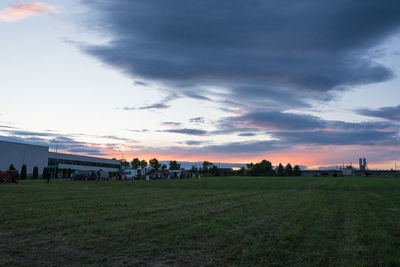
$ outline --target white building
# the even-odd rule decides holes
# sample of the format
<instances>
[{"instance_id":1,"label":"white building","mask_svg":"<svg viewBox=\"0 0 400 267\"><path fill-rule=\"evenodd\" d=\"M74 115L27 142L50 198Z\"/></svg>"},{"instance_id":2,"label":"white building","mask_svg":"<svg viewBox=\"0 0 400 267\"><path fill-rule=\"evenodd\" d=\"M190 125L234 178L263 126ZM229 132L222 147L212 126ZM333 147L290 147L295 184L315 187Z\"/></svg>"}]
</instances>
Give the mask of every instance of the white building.
<instances>
[{"instance_id":1,"label":"white building","mask_svg":"<svg viewBox=\"0 0 400 267\"><path fill-rule=\"evenodd\" d=\"M53 172L57 167L60 173L63 169L80 170L97 171L101 170L110 173L117 173L119 170L121 165L119 160L115 160L100 158L61 153L49 152L49 147L25 144L4 141L0 141L0 170L7 170L12 163L18 171L21 171L22 165L27 165L27 175L32 174L34 166L37 166L39 170L39 175L42 175L43 167L47 167Z\"/></svg>"},{"instance_id":2,"label":"white building","mask_svg":"<svg viewBox=\"0 0 400 267\"><path fill-rule=\"evenodd\" d=\"M21 171L22 166L24 163L27 167L27 173L32 174L34 166L37 166L41 175L44 167L48 167L48 152L49 148L44 146L31 145L27 144L17 143L12 142L0 141L0 170L8 170L11 164L17 169L15 170Z\"/></svg>"},{"instance_id":3,"label":"white building","mask_svg":"<svg viewBox=\"0 0 400 267\"><path fill-rule=\"evenodd\" d=\"M62 153L48 152L48 164L49 168L54 168L56 165L60 171L62 169L67 169L69 168L73 170L85 170L98 171L100 170L108 172L118 172L120 168L121 164L119 160L114 160L95 157L91 157L78 155L68 154Z\"/></svg>"}]
</instances>

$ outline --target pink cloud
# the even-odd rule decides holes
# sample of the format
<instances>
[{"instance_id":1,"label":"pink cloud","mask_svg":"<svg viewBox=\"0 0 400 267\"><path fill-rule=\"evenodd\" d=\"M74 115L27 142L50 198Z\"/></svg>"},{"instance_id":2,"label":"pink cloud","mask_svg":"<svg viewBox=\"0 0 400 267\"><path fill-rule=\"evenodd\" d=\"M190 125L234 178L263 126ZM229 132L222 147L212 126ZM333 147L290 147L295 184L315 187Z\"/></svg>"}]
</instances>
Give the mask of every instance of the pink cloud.
<instances>
[{"instance_id":1,"label":"pink cloud","mask_svg":"<svg viewBox=\"0 0 400 267\"><path fill-rule=\"evenodd\" d=\"M14 22L28 17L34 15L46 14L55 12L57 8L38 2L32 2L30 3L20 3L7 8L1 11L0 12L0 21L7 22Z\"/></svg>"}]
</instances>

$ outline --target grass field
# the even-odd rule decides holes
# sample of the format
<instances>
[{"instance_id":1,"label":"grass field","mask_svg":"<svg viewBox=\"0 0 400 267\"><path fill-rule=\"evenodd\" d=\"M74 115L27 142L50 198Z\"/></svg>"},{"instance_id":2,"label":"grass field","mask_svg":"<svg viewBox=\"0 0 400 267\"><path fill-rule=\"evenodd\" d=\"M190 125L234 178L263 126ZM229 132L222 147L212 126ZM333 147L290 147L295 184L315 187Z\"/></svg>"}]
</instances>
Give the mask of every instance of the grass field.
<instances>
[{"instance_id":1,"label":"grass field","mask_svg":"<svg viewBox=\"0 0 400 267\"><path fill-rule=\"evenodd\" d=\"M0 264L35 265L42 264L63 265L98 264L109 265L248 265L338 265L343 266L366 265L400 266L400 178L309 178L223 177L198 180L114 181L80 181L58 180L46 185L43 180L23 181L17 185L0 185Z\"/></svg>"}]
</instances>

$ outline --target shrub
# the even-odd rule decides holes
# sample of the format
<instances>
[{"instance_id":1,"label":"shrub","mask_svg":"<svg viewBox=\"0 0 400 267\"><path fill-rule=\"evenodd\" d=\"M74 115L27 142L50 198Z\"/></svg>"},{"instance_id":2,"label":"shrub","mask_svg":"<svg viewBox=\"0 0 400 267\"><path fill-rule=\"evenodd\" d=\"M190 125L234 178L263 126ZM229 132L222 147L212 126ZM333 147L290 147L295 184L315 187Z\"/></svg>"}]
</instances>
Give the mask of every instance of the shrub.
<instances>
[{"instance_id":1,"label":"shrub","mask_svg":"<svg viewBox=\"0 0 400 267\"><path fill-rule=\"evenodd\" d=\"M44 179L46 179L48 172L48 168L46 167L43 168L42 177Z\"/></svg>"},{"instance_id":2,"label":"shrub","mask_svg":"<svg viewBox=\"0 0 400 267\"><path fill-rule=\"evenodd\" d=\"M36 165L33 169L32 179L38 179L38 168Z\"/></svg>"},{"instance_id":3,"label":"shrub","mask_svg":"<svg viewBox=\"0 0 400 267\"><path fill-rule=\"evenodd\" d=\"M20 177L21 180L25 180L27 176L26 166L25 163L22 167Z\"/></svg>"}]
</instances>

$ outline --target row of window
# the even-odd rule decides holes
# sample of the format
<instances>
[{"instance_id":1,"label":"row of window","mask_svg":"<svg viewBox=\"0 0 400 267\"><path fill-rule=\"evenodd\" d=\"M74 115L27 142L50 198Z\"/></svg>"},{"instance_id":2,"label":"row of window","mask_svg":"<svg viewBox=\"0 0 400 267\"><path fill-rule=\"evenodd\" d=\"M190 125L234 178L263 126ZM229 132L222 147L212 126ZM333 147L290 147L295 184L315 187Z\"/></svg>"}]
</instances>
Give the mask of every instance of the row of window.
<instances>
[{"instance_id":1,"label":"row of window","mask_svg":"<svg viewBox=\"0 0 400 267\"><path fill-rule=\"evenodd\" d=\"M112 164L93 162L79 161L75 160L59 159L49 158L48 161L48 165L51 166L55 166L59 164L73 165L88 166L102 167L113 168L120 168L120 165L116 164Z\"/></svg>"}]
</instances>

